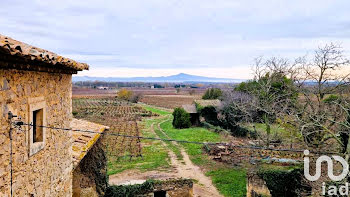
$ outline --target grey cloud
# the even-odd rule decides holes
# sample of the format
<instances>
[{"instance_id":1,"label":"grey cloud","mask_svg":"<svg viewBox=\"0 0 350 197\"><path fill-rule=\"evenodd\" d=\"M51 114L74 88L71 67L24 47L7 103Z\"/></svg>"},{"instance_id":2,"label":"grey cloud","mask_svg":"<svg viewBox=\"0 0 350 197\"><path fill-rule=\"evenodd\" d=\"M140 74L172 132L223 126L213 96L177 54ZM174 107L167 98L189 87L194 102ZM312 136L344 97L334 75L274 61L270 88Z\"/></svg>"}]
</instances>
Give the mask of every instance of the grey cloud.
<instances>
[{"instance_id":1,"label":"grey cloud","mask_svg":"<svg viewBox=\"0 0 350 197\"><path fill-rule=\"evenodd\" d=\"M350 32L350 13L348 9L350 2L346 1L311 0L307 1L298 0L294 1L259 1L205 0L193 0L189 1L169 0L165 1L153 0L146 1L142 0L118 1L113 0L99 1L95 0L76 1L72 0L42 1L36 0L32 1L4 0L2 4L0 23L2 28L1 33L22 41L62 54L70 55L95 67L108 68L128 67L133 68L201 68L231 67L237 65L249 65L254 57L261 55L271 55L292 56L303 55L323 41L338 41L344 43L344 46L350 46L348 36Z\"/></svg>"}]
</instances>

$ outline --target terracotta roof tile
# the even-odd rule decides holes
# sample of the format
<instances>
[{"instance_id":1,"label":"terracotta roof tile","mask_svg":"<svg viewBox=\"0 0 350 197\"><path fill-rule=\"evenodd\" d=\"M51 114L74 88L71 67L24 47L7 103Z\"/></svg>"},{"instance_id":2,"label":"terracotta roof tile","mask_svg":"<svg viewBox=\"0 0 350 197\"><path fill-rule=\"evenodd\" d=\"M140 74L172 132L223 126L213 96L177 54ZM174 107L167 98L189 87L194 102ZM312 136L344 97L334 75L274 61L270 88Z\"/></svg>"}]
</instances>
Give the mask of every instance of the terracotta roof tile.
<instances>
[{"instance_id":1,"label":"terracotta roof tile","mask_svg":"<svg viewBox=\"0 0 350 197\"><path fill-rule=\"evenodd\" d=\"M71 128L74 129L85 130L97 132L101 132L99 133L89 133L83 132L73 131L73 148L72 146L73 152L73 167L74 169L85 156L91 148L97 141L101 135L105 130L109 129L109 127L93 123L83 120L73 119L71 123Z\"/></svg>"},{"instance_id":2,"label":"terracotta roof tile","mask_svg":"<svg viewBox=\"0 0 350 197\"><path fill-rule=\"evenodd\" d=\"M195 100L194 103L196 103L204 107L211 106L217 107L221 106L221 101L217 99L208 100L204 100L203 99L199 100Z\"/></svg>"},{"instance_id":3,"label":"terracotta roof tile","mask_svg":"<svg viewBox=\"0 0 350 197\"><path fill-rule=\"evenodd\" d=\"M45 63L49 65L56 66L54 65L61 66L72 69L77 71L88 70L89 68L88 64L84 63L77 62L71 59L63 57L55 53L42 49L35 47L0 34L0 54L5 54L22 58L28 61L37 61Z\"/></svg>"},{"instance_id":4,"label":"terracotta roof tile","mask_svg":"<svg viewBox=\"0 0 350 197\"><path fill-rule=\"evenodd\" d=\"M195 104L185 104L187 105L182 105L182 108L188 113L197 113L197 110Z\"/></svg>"}]
</instances>

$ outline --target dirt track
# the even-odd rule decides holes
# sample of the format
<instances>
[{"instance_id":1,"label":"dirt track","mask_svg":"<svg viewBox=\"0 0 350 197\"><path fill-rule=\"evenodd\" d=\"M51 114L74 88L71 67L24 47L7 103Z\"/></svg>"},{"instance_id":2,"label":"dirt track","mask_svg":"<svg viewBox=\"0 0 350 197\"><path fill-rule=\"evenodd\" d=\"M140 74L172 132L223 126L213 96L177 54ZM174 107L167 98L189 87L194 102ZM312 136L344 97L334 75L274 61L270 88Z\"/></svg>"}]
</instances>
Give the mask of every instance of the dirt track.
<instances>
[{"instance_id":1,"label":"dirt track","mask_svg":"<svg viewBox=\"0 0 350 197\"><path fill-rule=\"evenodd\" d=\"M171 178L189 178L197 180L198 182L194 184L194 196L200 197L211 196L217 197L221 196L217 190L212 183L211 179L209 177L205 176L203 172L199 167L194 165L189 158L188 154L183 150L183 148L174 142L174 144L180 147L183 157L183 161L179 161L176 156L174 152L168 149L170 158L171 166L172 166L169 170L165 171L155 171L141 172L134 170L129 170L109 177L109 183L117 185L121 184L130 183L140 183L145 180L150 179L159 179L163 180ZM162 131L160 123L156 126ZM151 129L154 133L154 126L152 123ZM164 142L163 144L166 148L167 145Z\"/></svg>"}]
</instances>

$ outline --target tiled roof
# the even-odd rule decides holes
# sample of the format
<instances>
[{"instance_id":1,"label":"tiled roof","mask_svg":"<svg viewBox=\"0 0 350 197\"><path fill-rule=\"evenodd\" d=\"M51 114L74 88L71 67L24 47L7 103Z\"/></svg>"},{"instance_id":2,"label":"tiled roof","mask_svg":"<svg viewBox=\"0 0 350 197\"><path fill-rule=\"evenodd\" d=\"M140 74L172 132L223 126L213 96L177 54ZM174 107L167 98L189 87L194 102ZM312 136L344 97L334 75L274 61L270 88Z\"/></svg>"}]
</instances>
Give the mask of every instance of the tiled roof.
<instances>
[{"instance_id":1,"label":"tiled roof","mask_svg":"<svg viewBox=\"0 0 350 197\"><path fill-rule=\"evenodd\" d=\"M197 110L195 104L185 104L187 105L182 105L182 108L188 113L197 113Z\"/></svg>"},{"instance_id":2,"label":"tiled roof","mask_svg":"<svg viewBox=\"0 0 350 197\"><path fill-rule=\"evenodd\" d=\"M22 59L27 62L35 61L45 63L46 66L53 67L57 66L58 67L62 67L67 68L78 71L86 70L90 69L89 68L88 64L84 63L77 62L71 59L63 57L52 52L39 48L35 47L0 34L0 55L4 54L17 57Z\"/></svg>"},{"instance_id":3,"label":"tiled roof","mask_svg":"<svg viewBox=\"0 0 350 197\"><path fill-rule=\"evenodd\" d=\"M217 99L210 100L206 100L200 99L202 100L195 100L194 102L204 107L209 106L219 107L221 105L221 101Z\"/></svg>"},{"instance_id":4,"label":"tiled roof","mask_svg":"<svg viewBox=\"0 0 350 197\"><path fill-rule=\"evenodd\" d=\"M99 133L92 133L73 131L73 162L73 168L75 168L88 152L97 141L101 135L104 131L109 129L109 127L93 123L83 120L73 119L71 123L71 128L74 129L81 130L85 130L97 132L101 132Z\"/></svg>"}]
</instances>

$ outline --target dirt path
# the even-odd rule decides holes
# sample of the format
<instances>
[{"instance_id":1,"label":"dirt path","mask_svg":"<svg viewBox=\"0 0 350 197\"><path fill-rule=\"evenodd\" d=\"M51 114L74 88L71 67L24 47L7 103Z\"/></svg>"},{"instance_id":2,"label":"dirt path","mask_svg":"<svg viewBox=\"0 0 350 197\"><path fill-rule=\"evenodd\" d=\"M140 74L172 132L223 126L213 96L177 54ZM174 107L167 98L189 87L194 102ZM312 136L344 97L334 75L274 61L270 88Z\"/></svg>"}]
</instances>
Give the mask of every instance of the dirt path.
<instances>
[{"instance_id":1,"label":"dirt path","mask_svg":"<svg viewBox=\"0 0 350 197\"><path fill-rule=\"evenodd\" d=\"M210 178L204 175L203 171L197 166L193 164L185 150L180 145L175 142L171 142L175 145L180 148L182 156L183 156L183 162L180 162L173 151L169 150L169 154L171 159L171 163L172 165L175 169L176 170L179 177L195 179L199 182L194 184L194 195L197 196L221 196L213 184ZM158 127L158 128L163 134L169 138L166 134L161 128L159 122Z\"/></svg>"},{"instance_id":2,"label":"dirt path","mask_svg":"<svg viewBox=\"0 0 350 197\"><path fill-rule=\"evenodd\" d=\"M180 148L183 157L183 161L178 160L175 154L172 150L168 149L170 158L171 166L172 166L169 170L165 171L156 171L140 172L136 170L131 170L125 171L109 177L109 183L117 185L124 184L134 184L141 183L148 179L158 179L163 180L171 178L189 178L197 180L198 182L194 184L194 196L199 197L213 196L214 197L221 197L221 196L213 184L210 178L204 175L203 171L197 166L193 164L188 155L181 146L174 142L172 143ZM167 136L160 127L161 122L157 126L162 133ZM151 130L154 134L154 123L151 126ZM163 146L167 147L167 144L163 142Z\"/></svg>"}]
</instances>

